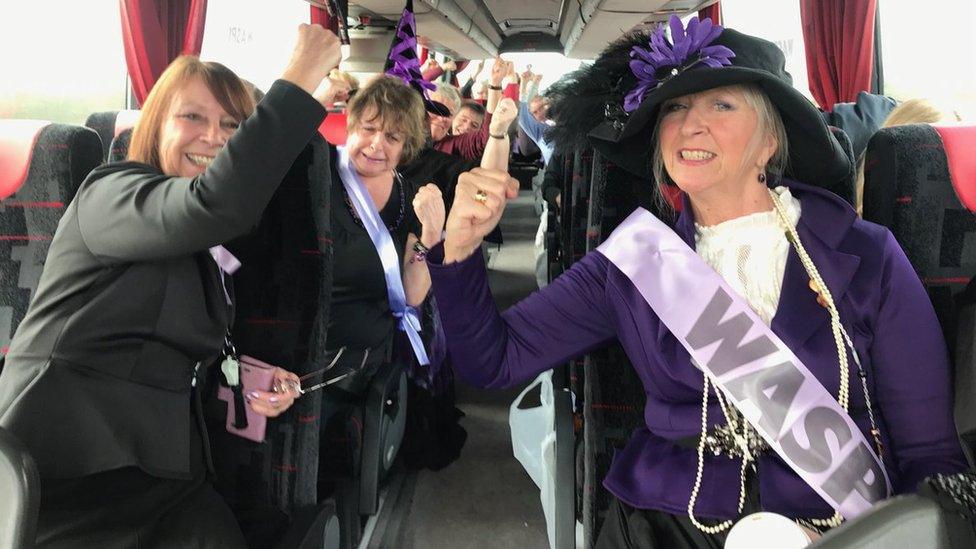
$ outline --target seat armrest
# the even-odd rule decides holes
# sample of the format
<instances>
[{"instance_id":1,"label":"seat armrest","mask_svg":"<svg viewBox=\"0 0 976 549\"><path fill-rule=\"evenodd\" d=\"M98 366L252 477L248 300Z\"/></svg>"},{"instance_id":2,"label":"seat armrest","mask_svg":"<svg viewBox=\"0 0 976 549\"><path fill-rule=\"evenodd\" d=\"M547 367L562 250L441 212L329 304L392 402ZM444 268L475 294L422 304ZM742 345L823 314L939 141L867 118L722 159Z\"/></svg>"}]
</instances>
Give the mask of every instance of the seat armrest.
<instances>
[{"instance_id":1,"label":"seat armrest","mask_svg":"<svg viewBox=\"0 0 976 549\"><path fill-rule=\"evenodd\" d=\"M965 547L973 547L972 528L962 517L950 516L933 500L916 495L895 497L879 504L864 514L827 533L822 539L811 545L810 549L954 549Z\"/></svg>"}]
</instances>

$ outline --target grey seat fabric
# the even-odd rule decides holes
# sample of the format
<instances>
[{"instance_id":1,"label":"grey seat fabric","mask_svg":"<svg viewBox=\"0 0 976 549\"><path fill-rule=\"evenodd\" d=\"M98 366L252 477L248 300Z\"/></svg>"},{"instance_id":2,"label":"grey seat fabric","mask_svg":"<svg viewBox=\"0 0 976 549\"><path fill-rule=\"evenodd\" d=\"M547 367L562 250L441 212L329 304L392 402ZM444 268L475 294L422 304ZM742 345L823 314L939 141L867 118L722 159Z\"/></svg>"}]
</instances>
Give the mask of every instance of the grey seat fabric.
<instances>
[{"instance_id":1,"label":"grey seat fabric","mask_svg":"<svg viewBox=\"0 0 976 549\"><path fill-rule=\"evenodd\" d=\"M115 136L115 124L118 111L109 111L107 112L99 112L89 115L85 122L85 126L94 130L100 138L102 150L102 160L107 160L110 148L110 144Z\"/></svg>"},{"instance_id":2,"label":"grey seat fabric","mask_svg":"<svg viewBox=\"0 0 976 549\"><path fill-rule=\"evenodd\" d=\"M83 180L94 167L101 163L101 144L95 132L87 128L58 124L49 124L39 130L34 141L28 171L17 191L2 202L5 207L0 209L0 274L3 282L0 286L0 352L5 353L19 323L24 317L43 270L51 240L66 206L70 203ZM0 132L5 132L5 124L17 122L0 120Z\"/></svg>"},{"instance_id":3,"label":"grey seat fabric","mask_svg":"<svg viewBox=\"0 0 976 549\"><path fill-rule=\"evenodd\" d=\"M869 142L865 159L864 218L889 228L905 252L922 281L931 300L945 336L950 355L955 361L955 380L956 422L971 462L976 444L976 355L973 350L974 330L973 305L976 301L976 289L970 281L976 272L976 251L971 244L976 228L976 215L962 203L956 190L976 187L976 174L954 174L964 181L954 181L944 144L937 130L925 123L881 129ZM963 147L962 151L970 152L972 147Z\"/></svg>"},{"instance_id":4,"label":"grey seat fabric","mask_svg":"<svg viewBox=\"0 0 976 549\"><path fill-rule=\"evenodd\" d=\"M0 549L24 549L33 547L40 497L38 472L35 465L25 446L10 433L0 427L0 495Z\"/></svg>"},{"instance_id":5,"label":"grey seat fabric","mask_svg":"<svg viewBox=\"0 0 976 549\"><path fill-rule=\"evenodd\" d=\"M110 111L93 113L86 119L85 126L94 130L98 135L101 141L102 149L102 162L112 161L111 154L112 144L122 131L131 131L132 126L139 115L139 111L127 110L129 111Z\"/></svg>"},{"instance_id":6,"label":"grey seat fabric","mask_svg":"<svg viewBox=\"0 0 976 549\"><path fill-rule=\"evenodd\" d=\"M976 539L967 536L965 529L972 530L963 518L947 513L933 500L915 495L893 498L880 504L867 513L829 532L819 541L811 545L810 549L958 549L973 547Z\"/></svg>"},{"instance_id":7,"label":"grey seat fabric","mask_svg":"<svg viewBox=\"0 0 976 549\"><path fill-rule=\"evenodd\" d=\"M609 469L614 453L625 445L634 431L643 424L643 410L646 399L641 381L620 345L615 344L586 355L582 369L583 385L583 477L577 479L578 491L582 500L580 508L584 530L584 547L592 547L598 537L603 520L611 502L611 496L601 484ZM588 176L582 184L588 186L585 237L585 252L593 251L636 207L643 207L664 218L668 216L655 206L649 183L608 162L598 152L592 152Z\"/></svg>"},{"instance_id":8,"label":"grey seat fabric","mask_svg":"<svg viewBox=\"0 0 976 549\"><path fill-rule=\"evenodd\" d=\"M115 162L124 161L128 155L128 150L132 135L132 129L128 129L121 132L110 142L109 149L107 153L107 162Z\"/></svg>"}]
</instances>

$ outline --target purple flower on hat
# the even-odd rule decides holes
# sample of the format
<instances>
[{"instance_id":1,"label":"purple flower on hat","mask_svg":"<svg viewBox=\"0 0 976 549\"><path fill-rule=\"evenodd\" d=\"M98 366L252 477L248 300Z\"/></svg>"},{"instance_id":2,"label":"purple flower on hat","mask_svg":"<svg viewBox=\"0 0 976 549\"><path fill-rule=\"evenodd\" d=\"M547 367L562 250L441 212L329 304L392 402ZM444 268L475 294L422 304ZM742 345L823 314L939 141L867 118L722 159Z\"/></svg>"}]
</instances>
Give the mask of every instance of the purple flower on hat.
<instances>
[{"instance_id":1,"label":"purple flower on hat","mask_svg":"<svg viewBox=\"0 0 976 549\"><path fill-rule=\"evenodd\" d=\"M724 45L709 45L723 32L723 27L712 22L710 18L699 21L697 17L690 19L686 30L677 16L673 15L668 19L673 43L669 43L664 34L664 26L660 27L650 36L649 50L635 45L631 50L630 69L638 80L638 85L625 96L624 109L628 113L637 109L647 93L683 71L699 65L715 68L731 65L731 58L735 57L735 53Z\"/></svg>"}]
</instances>

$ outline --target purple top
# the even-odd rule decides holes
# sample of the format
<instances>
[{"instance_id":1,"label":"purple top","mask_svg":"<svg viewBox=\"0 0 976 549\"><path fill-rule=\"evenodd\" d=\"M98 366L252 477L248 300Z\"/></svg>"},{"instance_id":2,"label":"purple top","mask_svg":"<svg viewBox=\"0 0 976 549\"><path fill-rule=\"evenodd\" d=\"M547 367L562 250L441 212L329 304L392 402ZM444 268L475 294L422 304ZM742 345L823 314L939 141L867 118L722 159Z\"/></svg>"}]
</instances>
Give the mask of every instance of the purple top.
<instances>
[{"instance_id":1,"label":"purple top","mask_svg":"<svg viewBox=\"0 0 976 549\"><path fill-rule=\"evenodd\" d=\"M480 253L456 264L442 265L443 249L438 246L427 258L453 365L461 377L479 387L498 388L517 384L617 338L637 371L646 393L645 424L616 456L603 485L629 506L685 514L696 472L696 450L675 446L674 441L699 434L703 376L689 361L689 355L650 308L628 278L598 251L588 254L554 282L499 315L494 304ZM835 298L843 322L862 359L885 448L884 463L896 492L911 492L926 475L963 471L967 467L953 426L949 363L945 343L931 304L907 257L886 228L858 219L848 204L828 191L784 179L803 209L797 231ZM833 395L839 386L836 350L827 314L808 287L809 278L794 250L790 249L779 306L771 327ZM829 517L834 511L774 454L763 454L758 461L762 508L793 517ZM739 488L739 461L706 454L702 486L696 507L696 516L724 519L736 517ZM870 441L870 424L854 364L849 382L851 415ZM694 218L687 202L674 231L694 248ZM716 399L710 400L709 418L722 417Z\"/></svg>"}]
</instances>

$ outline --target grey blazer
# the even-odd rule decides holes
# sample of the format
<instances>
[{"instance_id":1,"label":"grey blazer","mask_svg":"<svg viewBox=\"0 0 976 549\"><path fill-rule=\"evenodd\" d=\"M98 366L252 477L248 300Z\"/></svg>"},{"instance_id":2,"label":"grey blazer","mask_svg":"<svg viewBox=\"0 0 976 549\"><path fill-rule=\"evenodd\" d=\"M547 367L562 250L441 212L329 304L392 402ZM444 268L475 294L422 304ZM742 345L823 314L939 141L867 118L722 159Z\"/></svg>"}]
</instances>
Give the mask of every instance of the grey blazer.
<instances>
[{"instance_id":1,"label":"grey blazer","mask_svg":"<svg viewBox=\"0 0 976 549\"><path fill-rule=\"evenodd\" d=\"M0 380L0 424L26 443L45 478L70 478L133 465L163 478L189 478L192 433L191 382L200 366L218 355L233 314L222 286L221 275L207 250L251 230L291 165L314 134L326 111L302 89L282 80L274 84L253 115L245 121L203 175L192 179L167 176L151 166L130 162L102 165L90 174L67 209L54 237L36 295L12 342Z\"/></svg>"}]
</instances>

